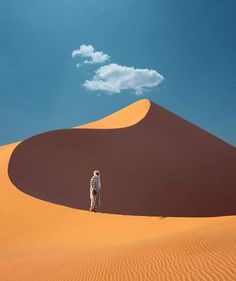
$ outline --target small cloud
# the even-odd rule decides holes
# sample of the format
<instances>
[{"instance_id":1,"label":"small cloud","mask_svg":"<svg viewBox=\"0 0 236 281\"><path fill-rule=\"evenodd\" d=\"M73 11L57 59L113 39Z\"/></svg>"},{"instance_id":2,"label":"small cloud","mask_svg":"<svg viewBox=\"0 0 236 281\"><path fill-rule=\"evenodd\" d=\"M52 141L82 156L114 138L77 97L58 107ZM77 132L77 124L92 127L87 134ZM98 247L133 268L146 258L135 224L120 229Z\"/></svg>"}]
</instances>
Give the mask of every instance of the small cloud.
<instances>
[{"instance_id":1,"label":"small cloud","mask_svg":"<svg viewBox=\"0 0 236 281\"><path fill-rule=\"evenodd\" d=\"M72 52L72 58L80 57L81 58L86 58L83 62L83 63L88 64L96 64L103 63L109 60L110 56L106 54L105 54L101 51L95 51L94 47L91 45L87 45L83 44L77 49Z\"/></svg>"},{"instance_id":2,"label":"small cloud","mask_svg":"<svg viewBox=\"0 0 236 281\"><path fill-rule=\"evenodd\" d=\"M99 90L103 90L109 93L119 93L123 90L134 90L135 94L139 95L142 94L145 89L151 88L156 86L160 84L165 78L155 70L145 69L140 69L132 67L123 66L116 64L109 64L104 66L103 66L96 70L95 74L91 80L86 80L83 85L87 89L93 91Z\"/></svg>"}]
</instances>

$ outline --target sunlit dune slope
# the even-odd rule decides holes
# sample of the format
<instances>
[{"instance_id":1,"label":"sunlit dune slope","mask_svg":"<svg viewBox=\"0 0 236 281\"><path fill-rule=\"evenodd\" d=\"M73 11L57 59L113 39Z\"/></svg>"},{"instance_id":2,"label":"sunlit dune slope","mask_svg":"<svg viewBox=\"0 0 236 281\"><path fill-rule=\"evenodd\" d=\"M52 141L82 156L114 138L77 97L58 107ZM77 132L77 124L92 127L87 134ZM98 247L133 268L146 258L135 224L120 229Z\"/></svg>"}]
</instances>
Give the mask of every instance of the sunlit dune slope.
<instances>
[{"instance_id":1,"label":"sunlit dune slope","mask_svg":"<svg viewBox=\"0 0 236 281\"><path fill-rule=\"evenodd\" d=\"M89 281L95 280L108 281L121 280L153 281L160 280L191 281L195 280L230 281L236 280L236 216L204 218L185 218L129 216L94 213L74 209L37 199L22 192L13 185L8 176L8 162L17 144L0 147L0 281L59 281L80 280Z\"/></svg>"},{"instance_id":2,"label":"sunlit dune slope","mask_svg":"<svg viewBox=\"0 0 236 281\"><path fill-rule=\"evenodd\" d=\"M89 206L88 195L88 182L94 169L100 169L102 176L103 187L101 212L137 215L178 216L203 216L232 215L236 213L236 206L235 202L236 194L236 152L235 148L187 121L159 106L146 100L141 100L110 116L82 128L53 131L38 135L26 140L16 147L12 155L9 166L9 175L15 186L26 193L44 200L71 207L87 210ZM130 124L127 120L132 120L132 126ZM92 129L93 124L98 129ZM118 124L123 128L116 128Z\"/></svg>"},{"instance_id":3,"label":"sunlit dune slope","mask_svg":"<svg viewBox=\"0 0 236 281\"><path fill-rule=\"evenodd\" d=\"M143 119L149 111L151 103L148 99L143 99L133 103L126 107L108 116L96 121L76 127L74 128L102 129L122 128L131 126L137 123Z\"/></svg>"}]
</instances>

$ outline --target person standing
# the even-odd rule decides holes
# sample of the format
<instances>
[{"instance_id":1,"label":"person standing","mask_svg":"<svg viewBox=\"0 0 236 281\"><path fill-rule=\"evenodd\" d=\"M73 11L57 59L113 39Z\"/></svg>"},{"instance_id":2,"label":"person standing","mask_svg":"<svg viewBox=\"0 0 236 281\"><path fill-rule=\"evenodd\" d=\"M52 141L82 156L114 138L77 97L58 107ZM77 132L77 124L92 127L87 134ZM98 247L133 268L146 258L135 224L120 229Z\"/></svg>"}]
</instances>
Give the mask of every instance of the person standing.
<instances>
[{"instance_id":1,"label":"person standing","mask_svg":"<svg viewBox=\"0 0 236 281\"><path fill-rule=\"evenodd\" d=\"M95 170L93 173L93 175L90 181L90 196L91 202L90 211L96 212L97 210L100 206L100 192L101 188L100 173L98 170Z\"/></svg>"}]
</instances>

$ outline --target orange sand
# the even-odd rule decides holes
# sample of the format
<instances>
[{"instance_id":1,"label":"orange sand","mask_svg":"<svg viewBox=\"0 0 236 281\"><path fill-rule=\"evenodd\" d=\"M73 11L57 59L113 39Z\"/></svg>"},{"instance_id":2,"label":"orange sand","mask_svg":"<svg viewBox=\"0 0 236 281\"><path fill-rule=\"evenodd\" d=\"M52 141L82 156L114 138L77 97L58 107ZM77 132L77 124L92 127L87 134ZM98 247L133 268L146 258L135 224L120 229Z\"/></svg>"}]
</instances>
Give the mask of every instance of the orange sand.
<instances>
[{"instance_id":1,"label":"orange sand","mask_svg":"<svg viewBox=\"0 0 236 281\"><path fill-rule=\"evenodd\" d=\"M0 147L0 267L0 281L7 281L70 280L191 280L236 280L236 216L209 218L168 218L129 216L94 213L72 209L36 199L21 192L12 185L8 177L7 170L9 158L16 144ZM130 125L130 113L127 108L116 115L112 115L109 125L109 117L94 123L97 127L112 127ZM143 118L148 110L149 101L145 100L132 105L132 116L136 115L136 122ZM136 123L133 118L132 123ZM91 122L88 127L92 126Z\"/></svg>"},{"instance_id":2,"label":"orange sand","mask_svg":"<svg viewBox=\"0 0 236 281\"><path fill-rule=\"evenodd\" d=\"M128 106L112 114L97 121L92 122L78 127L76 128L83 128L90 129L88 128L98 129L102 129L121 128L128 127L133 125L140 121L145 117L148 112L150 108L150 101L146 99L143 99L131 104Z\"/></svg>"}]
</instances>

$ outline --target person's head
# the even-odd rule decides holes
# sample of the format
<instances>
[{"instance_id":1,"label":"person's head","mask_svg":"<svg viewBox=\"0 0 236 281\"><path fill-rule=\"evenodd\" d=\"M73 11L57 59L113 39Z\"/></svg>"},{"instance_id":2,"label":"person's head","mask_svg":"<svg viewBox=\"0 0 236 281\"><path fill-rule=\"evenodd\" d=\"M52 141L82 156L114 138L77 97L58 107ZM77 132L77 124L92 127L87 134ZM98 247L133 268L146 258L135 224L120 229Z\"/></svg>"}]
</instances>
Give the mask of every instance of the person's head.
<instances>
[{"instance_id":1,"label":"person's head","mask_svg":"<svg viewBox=\"0 0 236 281\"><path fill-rule=\"evenodd\" d=\"M94 170L93 174L95 175L93 176L100 176L100 172L98 170Z\"/></svg>"}]
</instances>

